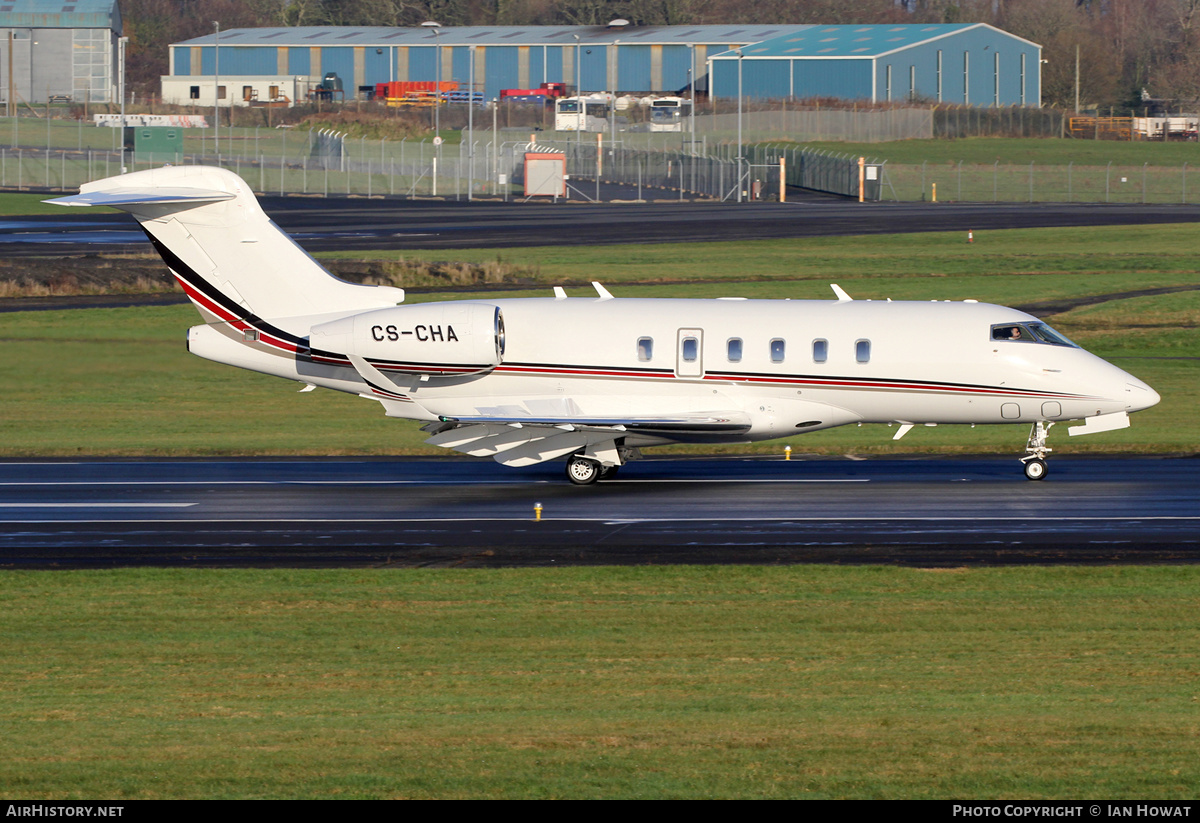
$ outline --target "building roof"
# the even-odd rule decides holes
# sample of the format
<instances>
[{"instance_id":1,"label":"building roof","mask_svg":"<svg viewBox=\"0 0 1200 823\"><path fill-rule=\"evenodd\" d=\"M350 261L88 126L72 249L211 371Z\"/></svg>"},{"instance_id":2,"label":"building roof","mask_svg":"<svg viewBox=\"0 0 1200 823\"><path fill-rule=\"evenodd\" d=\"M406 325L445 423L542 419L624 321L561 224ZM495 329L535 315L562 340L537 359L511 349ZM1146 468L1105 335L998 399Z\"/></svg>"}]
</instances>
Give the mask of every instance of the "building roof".
<instances>
[{"instance_id":1,"label":"building roof","mask_svg":"<svg viewBox=\"0 0 1200 823\"><path fill-rule=\"evenodd\" d=\"M875 58L899 50L975 29L989 29L997 34L1021 40L1016 36L986 24L920 24L811 26L802 31L775 37L742 48L742 58ZM713 59L736 59L737 55L731 51L713 56Z\"/></svg>"},{"instance_id":2,"label":"building roof","mask_svg":"<svg viewBox=\"0 0 1200 823\"><path fill-rule=\"evenodd\" d=\"M120 33L121 27L121 16L117 0L0 0L0 28L109 28Z\"/></svg>"},{"instance_id":3,"label":"building roof","mask_svg":"<svg viewBox=\"0 0 1200 823\"><path fill-rule=\"evenodd\" d=\"M579 35L581 44L607 44L619 41L622 45L649 44L712 44L724 46L749 43L794 34L813 27L800 25L697 25L693 26L636 26L611 28L603 26L510 26L440 27L436 36L432 28L352 27L293 27L232 29L220 33L220 46L424 46L439 43L444 46L483 45L575 45L574 35ZM201 46L214 44L215 34L206 35L178 43L172 46Z\"/></svg>"}]
</instances>

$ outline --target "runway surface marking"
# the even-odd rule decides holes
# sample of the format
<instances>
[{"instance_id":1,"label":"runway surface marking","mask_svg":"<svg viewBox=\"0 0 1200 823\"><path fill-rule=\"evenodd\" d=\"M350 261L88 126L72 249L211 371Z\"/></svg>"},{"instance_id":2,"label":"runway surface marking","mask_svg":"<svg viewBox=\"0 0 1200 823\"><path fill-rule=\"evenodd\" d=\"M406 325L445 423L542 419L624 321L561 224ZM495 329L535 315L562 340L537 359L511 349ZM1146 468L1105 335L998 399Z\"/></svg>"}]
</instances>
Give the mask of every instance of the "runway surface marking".
<instances>
[{"instance_id":1,"label":"runway surface marking","mask_svg":"<svg viewBox=\"0 0 1200 823\"><path fill-rule=\"evenodd\" d=\"M465 480L294 480L268 481L263 480L123 481L34 481L26 482L0 481L0 486L103 486L107 485L126 486L155 486L160 485L175 486L196 485L207 486L230 485L264 485L273 486L306 485L495 485L503 484L562 485L558 480L530 480L518 478L511 479ZM869 479L703 479L692 478L682 479L659 479L618 480L606 481L605 485L644 483L754 483L764 484L811 483L869 483Z\"/></svg>"},{"instance_id":2,"label":"runway surface marking","mask_svg":"<svg viewBox=\"0 0 1200 823\"><path fill-rule=\"evenodd\" d=\"M115 502L52 502L48 503L36 502L34 503L0 503L0 508L185 508L200 505L196 502L186 503L137 503Z\"/></svg>"},{"instance_id":3,"label":"runway surface marking","mask_svg":"<svg viewBox=\"0 0 1200 823\"><path fill-rule=\"evenodd\" d=\"M972 517L874 516L775 517L765 516L683 518L685 517L639 518L572 516L557 518L543 516L540 522L528 516L421 518L391 518L377 517L355 518L203 518L136 520L82 520L58 521L2 520L5 524L28 523L62 523L68 525L88 523L116 524L126 523L187 524L253 523L258 524L291 523L424 523L503 522L554 523L593 522L611 524L665 523L683 522L690 523L742 522L759 523L932 522L936 523L967 522L975 523L994 522L1173 522L1200 521L1200 516L995 516ZM147 506L186 506L199 505L194 504L140 504ZM29 506L44 505L52 507L71 504L29 504Z\"/></svg>"}]
</instances>

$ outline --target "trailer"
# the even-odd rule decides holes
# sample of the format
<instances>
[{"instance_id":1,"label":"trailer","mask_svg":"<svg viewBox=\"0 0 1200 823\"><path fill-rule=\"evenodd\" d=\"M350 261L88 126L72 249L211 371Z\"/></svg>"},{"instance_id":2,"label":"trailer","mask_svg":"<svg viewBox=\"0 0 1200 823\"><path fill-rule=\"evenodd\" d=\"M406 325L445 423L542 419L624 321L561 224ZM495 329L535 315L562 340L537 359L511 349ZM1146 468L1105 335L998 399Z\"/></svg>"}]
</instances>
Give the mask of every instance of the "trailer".
<instances>
[{"instance_id":1,"label":"trailer","mask_svg":"<svg viewBox=\"0 0 1200 823\"><path fill-rule=\"evenodd\" d=\"M540 103L544 105L549 105L559 98L565 97L567 88L564 83L554 82L543 82L537 89L505 89L500 91L500 100L510 99L516 102L523 102Z\"/></svg>"}]
</instances>

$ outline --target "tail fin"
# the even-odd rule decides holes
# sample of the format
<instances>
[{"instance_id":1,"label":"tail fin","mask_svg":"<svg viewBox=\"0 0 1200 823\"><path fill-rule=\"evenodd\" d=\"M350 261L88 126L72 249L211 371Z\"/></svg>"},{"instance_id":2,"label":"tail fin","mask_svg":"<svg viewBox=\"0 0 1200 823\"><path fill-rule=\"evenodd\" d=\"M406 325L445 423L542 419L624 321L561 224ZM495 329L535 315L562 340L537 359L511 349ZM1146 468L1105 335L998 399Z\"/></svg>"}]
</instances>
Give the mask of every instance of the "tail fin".
<instances>
[{"instance_id":1,"label":"tail fin","mask_svg":"<svg viewBox=\"0 0 1200 823\"><path fill-rule=\"evenodd\" d=\"M199 166L175 166L132 173L85 184L77 195L46 201L71 206L107 205L131 212L206 321L252 318L283 318L390 307L404 300L403 289L357 285L335 278L276 226L262 210L249 186L240 177L223 169Z\"/></svg>"}]
</instances>

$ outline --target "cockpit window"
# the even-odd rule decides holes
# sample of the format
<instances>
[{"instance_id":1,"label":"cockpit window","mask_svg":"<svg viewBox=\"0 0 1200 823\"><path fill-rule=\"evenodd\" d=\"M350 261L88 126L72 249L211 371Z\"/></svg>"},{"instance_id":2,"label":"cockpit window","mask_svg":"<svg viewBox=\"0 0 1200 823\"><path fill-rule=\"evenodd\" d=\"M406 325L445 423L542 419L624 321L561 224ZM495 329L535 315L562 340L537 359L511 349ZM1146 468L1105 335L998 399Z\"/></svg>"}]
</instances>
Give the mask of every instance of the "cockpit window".
<instances>
[{"instance_id":1,"label":"cockpit window","mask_svg":"<svg viewBox=\"0 0 1200 823\"><path fill-rule=\"evenodd\" d=\"M1029 323L1027 325L1030 331L1042 342L1058 345L1077 347L1073 342L1044 323Z\"/></svg>"},{"instance_id":2,"label":"cockpit window","mask_svg":"<svg viewBox=\"0 0 1200 823\"><path fill-rule=\"evenodd\" d=\"M1064 346L1077 347L1074 343L1044 323L1038 322L998 324L992 326L992 339L1000 341L1011 341L1039 343Z\"/></svg>"}]
</instances>

